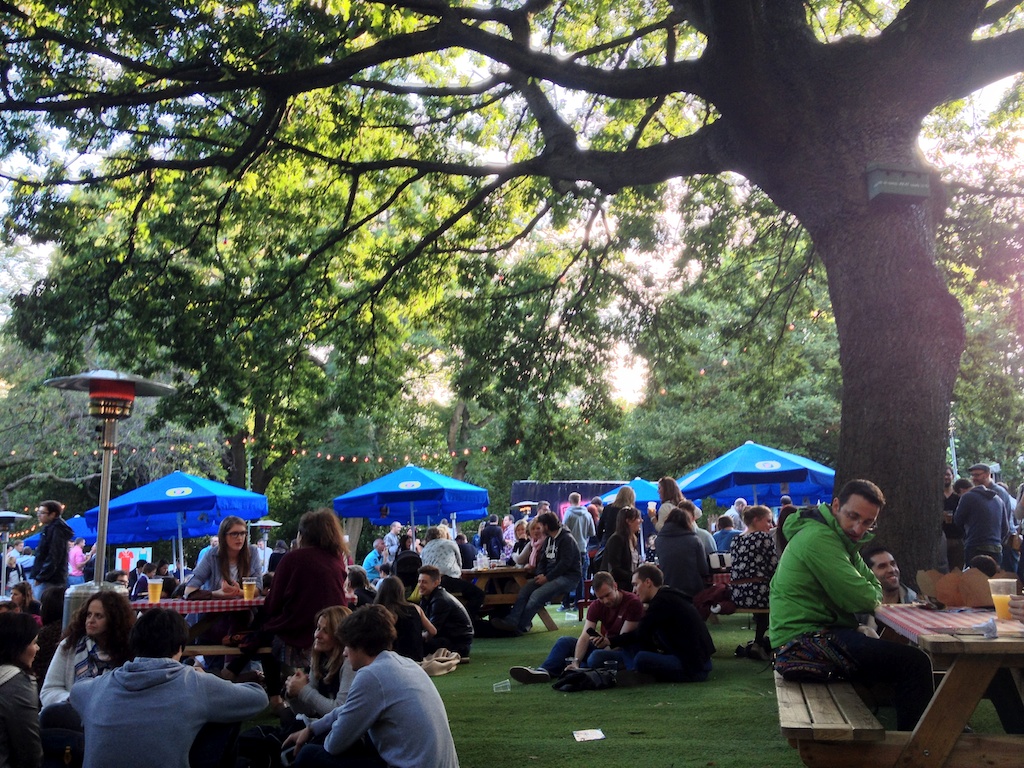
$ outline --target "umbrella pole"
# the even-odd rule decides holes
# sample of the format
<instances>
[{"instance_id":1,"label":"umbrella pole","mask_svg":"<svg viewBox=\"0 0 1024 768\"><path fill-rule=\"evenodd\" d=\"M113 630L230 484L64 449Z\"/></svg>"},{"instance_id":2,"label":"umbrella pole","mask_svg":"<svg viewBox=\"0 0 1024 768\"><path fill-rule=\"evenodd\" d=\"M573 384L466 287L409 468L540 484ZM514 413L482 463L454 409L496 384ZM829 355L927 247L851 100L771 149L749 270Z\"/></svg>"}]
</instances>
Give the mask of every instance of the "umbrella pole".
<instances>
[{"instance_id":1,"label":"umbrella pole","mask_svg":"<svg viewBox=\"0 0 1024 768\"><path fill-rule=\"evenodd\" d=\"M179 583L184 583L184 554L183 547L182 524L182 516L180 511L177 516L178 542L178 555L180 556L178 564L178 573Z\"/></svg>"}]
</instances>

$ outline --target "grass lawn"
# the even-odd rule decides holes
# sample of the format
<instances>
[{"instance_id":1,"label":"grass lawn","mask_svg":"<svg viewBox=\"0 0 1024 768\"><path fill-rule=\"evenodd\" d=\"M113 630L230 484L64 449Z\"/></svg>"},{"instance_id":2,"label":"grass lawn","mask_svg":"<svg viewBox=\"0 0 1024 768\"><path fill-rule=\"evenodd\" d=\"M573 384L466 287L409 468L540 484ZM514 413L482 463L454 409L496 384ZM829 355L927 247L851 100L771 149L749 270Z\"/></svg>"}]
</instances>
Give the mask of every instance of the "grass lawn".
<instances>
[{"instance_id":1,"label":"grass lawn","mask_svg":"<svg viewBox=\"0 0 1024 768\"><path fill-rule=\"evenodd\" d=\"M732 656L736 646L754 637L745 615L721 617L721 623L710 627L718 651L710 679L702 684L667 684L591 692L557 693L547 685L524 686L513 681L511 693L493 693L492 684L507 679L510 665L537 665L545 658L558 633L537 631L514 639L481 639L474 643L471 663L435 681L447 708L462 768L608 766L641 766L645 768L680 766L763 767L784 768L802 766L797 754L779 733L772 674L767 664ZM599 741L575 742L573 730L600 728L607 738ZM580 623L552 610L567 634L578 636Z\"/></svg>"},{"instance_id":2,"label":"grass lawn","mask_svg":"<svg viewBox=\"0 0 1024 768\"><path fill-rule=\"evenodd\" d=\"M734 657L734 649L754 636L746 614L728 615L709 627L717 648L710 680L700 684L665 684L590 692L560 693L543 684L525 686L512 681L509 693L493 693L492 684L507 679L510 665L535 666L542 662L559 634L578 636L581 627L575 616L556 613L550 610L563 628L559 633L542 631L539 620L530 634L510 639L480 639L474 642L471 663L460 666L454 673L434 679L446 707L462 768L662 768L686 766L717 768L797 768L802 765L797 753L780 734L772 673L768 664ZM984 700L969 723L977 733L1003 733L990 703ZM576 743L573 730L602 729L605 740ZM894 728L894 711L883 709L877 715L887 728ZM409 723L409 739L416 739L416 723ZM274 722L269 716L259 723Z\"/></svg>"}]
</instances>

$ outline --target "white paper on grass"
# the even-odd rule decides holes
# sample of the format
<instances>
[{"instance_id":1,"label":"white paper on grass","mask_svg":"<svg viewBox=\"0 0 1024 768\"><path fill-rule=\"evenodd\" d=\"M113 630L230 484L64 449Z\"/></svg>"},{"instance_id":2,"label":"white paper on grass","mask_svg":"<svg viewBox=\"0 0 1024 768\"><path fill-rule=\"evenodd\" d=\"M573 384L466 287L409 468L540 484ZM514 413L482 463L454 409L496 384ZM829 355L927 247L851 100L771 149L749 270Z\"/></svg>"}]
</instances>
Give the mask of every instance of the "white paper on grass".
<instances>
[{"instance_id":1,"label":"white paper on grass","mask_svg":"<svg viewBox=\"0 0 1024 768\"><path fill-rule=\"evenodd\" d=\"M575 740L579 742L604 739L605 737L601 729L587 729L575 731L573 733Z\"/></svg>"}]
</instances>

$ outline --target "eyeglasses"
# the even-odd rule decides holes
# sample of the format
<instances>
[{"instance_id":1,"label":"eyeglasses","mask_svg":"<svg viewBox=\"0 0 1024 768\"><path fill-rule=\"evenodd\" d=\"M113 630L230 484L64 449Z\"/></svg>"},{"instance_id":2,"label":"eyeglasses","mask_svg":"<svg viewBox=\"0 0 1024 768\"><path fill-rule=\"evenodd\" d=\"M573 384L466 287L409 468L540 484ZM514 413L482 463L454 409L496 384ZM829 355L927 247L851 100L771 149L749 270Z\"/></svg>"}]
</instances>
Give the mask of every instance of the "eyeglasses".
<instances>
[{"instance_id":1,"label":"eyeglasses","mask_svg":"<svg viewBox=\"0 0 1024 768\"><path fill-rule=\"evenodd\" d=\"M243 537L246 535L246 531L242 530L243 531L230 531L225 535L232 537Z\"/></svg>"},{"instance_id":2,"label":"eyeglasses","mask_svg":"<svg viewBox=\"0 0 1024 768\"><path fill-rule=\"evenodd\" d=\"M861 527L868 531L874 531L877 526L877 519L875 518L863 519L858 513L845 510L841 510L842 513L853 525Z\"/></svg>"}]
</instances>

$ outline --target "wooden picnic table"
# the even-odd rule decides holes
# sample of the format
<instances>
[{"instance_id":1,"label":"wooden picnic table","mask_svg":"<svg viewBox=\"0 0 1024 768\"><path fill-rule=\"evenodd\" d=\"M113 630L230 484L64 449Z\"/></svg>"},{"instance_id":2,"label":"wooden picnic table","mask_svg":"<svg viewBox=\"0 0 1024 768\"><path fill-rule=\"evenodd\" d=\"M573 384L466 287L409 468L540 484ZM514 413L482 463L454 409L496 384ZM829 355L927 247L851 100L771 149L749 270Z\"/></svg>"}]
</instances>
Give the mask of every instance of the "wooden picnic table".
<instances>
[{"instance_id":1,"label":"wooden picnic table","mask_svg":"<svg viewBox=\"0 0 1024 768\"><path fill-rule=\"evenodd\" d=\"M988 640L973 628L995 617L991 610L952 611L928 610L916 605L885 605L876 610L874 617L929 653L936 667L946 672L922 718L911 733L887 731L882 740L858 742L855 749L843 748L840 743L812 742L802 745L801 756L807 765L831 768L887 767L922 768L993 766L1018 766L1024 751L1024 737L1017 735L981 735L962 732L999 668L1024 669L1024 623L996 619L997 637Z\"/></svg>"},{"instance_id":2,"label":"wooden picnic table","mask_svg":"<svg viewBox=\"0 0 1024 768\"><path fill-rule=\"evenodd\" d=\"M472 580L485 594L483 610L497 606L510 606L514 604L522 587L534 577L534 573L523 567L513 566L501 566L496 568L478 569L463 569L462 578ZM558 631L558 625L543 605L537 613L545 627L550 631ZM489 584L494 586L493 591L488 589Z\"/></svg>"}]
</instances>

